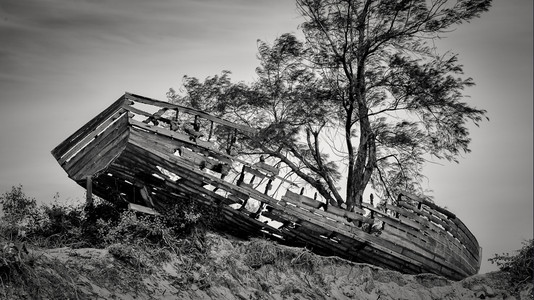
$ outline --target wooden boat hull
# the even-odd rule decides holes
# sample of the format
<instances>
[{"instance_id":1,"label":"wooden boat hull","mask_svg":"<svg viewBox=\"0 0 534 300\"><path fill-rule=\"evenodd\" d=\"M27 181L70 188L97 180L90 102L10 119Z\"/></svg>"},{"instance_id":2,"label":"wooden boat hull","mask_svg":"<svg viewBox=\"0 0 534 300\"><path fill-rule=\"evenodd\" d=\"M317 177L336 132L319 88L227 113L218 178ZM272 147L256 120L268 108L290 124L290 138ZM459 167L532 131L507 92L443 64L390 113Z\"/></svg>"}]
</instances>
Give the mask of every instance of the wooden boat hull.
<instances>
[{"instance_id":1,"label":"wooden boat hull","mask_svg":"<svg viewBox=\"0 0 534 300\"><path fill-rule=\"evenodd\" d=\"M455 215L429 202L407 194L399 195L398 203L379 209L365 202L363 208L350 212L330 206L293 190L300 189L278 175L278 170L262 162L251 163L231 156L211 139L213 130L219 126L241 132L254 133L254 129L222 120L193 109L127 93L55 148L52 153L69 177L98 196L112 202L150 211L164 210L167 205L186 199L192 199L219 208L228 228L240 235L265 235L287 244L305 246L320 254L335 255L354 261L368 263L411 274L433 273L457 280L477 273L480 266L481 250L475 237ZM188 116L193 126L178 118L183 115ZM204 122L204 129L199 129L200 119ZM249 208L253 201L258 207Z\"/></svg>"}]
</instances>

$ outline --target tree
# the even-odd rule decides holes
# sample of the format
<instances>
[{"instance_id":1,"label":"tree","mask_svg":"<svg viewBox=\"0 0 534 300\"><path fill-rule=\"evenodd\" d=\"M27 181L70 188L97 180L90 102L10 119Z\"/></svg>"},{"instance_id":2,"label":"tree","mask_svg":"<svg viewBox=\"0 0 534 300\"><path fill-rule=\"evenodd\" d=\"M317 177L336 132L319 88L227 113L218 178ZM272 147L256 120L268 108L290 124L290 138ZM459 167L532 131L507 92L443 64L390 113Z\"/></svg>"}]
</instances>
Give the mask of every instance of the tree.
<instances>
[{"instance_id":1,"label":"tree","mask_svg":"<svg viewBox=\"0 0 534 300\"><path fill-rule=\"evenodd\" d=\"M260 41L258 45L260 65L257 69L258 80L249 86L228 83L227 88L198 101L209 104L212 98L219 104L205 108L223 117L243 122L260 129L258 136L240 137L241 154L265 154L277 160L313 187L330 203L336 205L346 204L347 210L360 203L365 189L370 183L381 198L392 198L400 189L421 194L421 168L428 156L455 161L462 152L469 152L470 138L467 123L472 122L477 125L485 118L486 111L462 102L464 89L474 84L472 79L464 76L456 54L449 53L439 54L433 42L455 26L479 16L490 8L491 0L296 0L297 7L304 20L301 26L306 41L300 42L293 34L283 34L271 45ZM190 78L186 77L185 83L187 94L182 99L192 99L201 90L210 90L214 85L209 79L192 87ZM338 187L341 178L346 178L345 196ZM228 97L230 90L234 97Z\"/></svg>"}]
</instances>

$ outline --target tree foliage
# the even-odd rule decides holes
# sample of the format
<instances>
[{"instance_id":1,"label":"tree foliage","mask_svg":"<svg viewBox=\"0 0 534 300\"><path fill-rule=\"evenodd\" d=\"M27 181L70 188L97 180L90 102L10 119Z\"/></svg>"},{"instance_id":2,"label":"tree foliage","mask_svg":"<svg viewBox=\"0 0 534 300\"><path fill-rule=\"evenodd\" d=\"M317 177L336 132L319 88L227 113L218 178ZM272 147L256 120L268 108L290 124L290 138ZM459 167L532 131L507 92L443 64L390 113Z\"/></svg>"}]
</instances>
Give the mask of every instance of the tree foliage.
<instances>
[{"instance_id":1,"label":"tree foliage","mask_svg":"<svg viewBox=\"0 0 534 300\"><path fill-rule=\"evenodd\" d=\"M319 192L321 196L334 205L345 204L348 209L360 203L365 189L370 183L381 198L392 198L400 189L421 194L422 165L429 156L457 162L460 154L469 151L470 136L467 125L471 122L477 125L485 118L485 110L475 108L464 101L464 89L474 84L472 79L465 76L456 54L451 53L439 54L433 42L459 24L470 21L489 9L492 0L378 0L296 0L297 7L304 21L301 26L304 40L300 41L294 34L283 34L271 44L258 40L258 58L261 65L255 70L259 78L251 84L231 83L228 70L220 76L209 77L203 82L191 77L184 77L184 95L178 95L172 89L169 98L173 101L180 101L231 120L247 124L259 129L259 134L252 136L241 136L237 141L240 155L265 155L283 166Z\"/></svg>"},{"instance_id":2,"label":"tree foliage","mask_svg":"<svg viewBox=\"0 0 534 300\"><path fill-rule=\"evenodd\" d=\"M534 239L532 239L527 241L523 242L523 246L521 249L517 250L515 255L510 255L509 253L495 254L493 258L488 259L492 264L496 264L500 270L509 273L508 280L511 286L515 288L518 288L525 283L532 282L534 273Z\"/></svg>"}]
</instances>

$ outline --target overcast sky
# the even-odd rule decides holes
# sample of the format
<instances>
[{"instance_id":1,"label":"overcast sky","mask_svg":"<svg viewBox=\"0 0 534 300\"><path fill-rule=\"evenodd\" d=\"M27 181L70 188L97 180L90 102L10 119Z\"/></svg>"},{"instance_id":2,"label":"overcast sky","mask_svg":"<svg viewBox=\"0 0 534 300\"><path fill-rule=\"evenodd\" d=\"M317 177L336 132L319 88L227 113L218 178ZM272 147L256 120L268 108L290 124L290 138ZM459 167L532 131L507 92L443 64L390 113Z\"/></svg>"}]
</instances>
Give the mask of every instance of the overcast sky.
<instances>
[{"instance_id":1,"label":"overcast sky","mask_svg":"<svg viewBox=\"0 0 534 300\"><path fill-rule=\"evenodd\" d=\"M227 69L232 71L234 80L250 82L255 76L257 39L268 41L285 32L298 32L299 19L293 1L283 0L162 0L152 1L130 0L0 0L0 193L6 192L14 185L23 184L26 194L49 203L57 191L63 200L83 199L84 190L71 181L49 152L71 134L127 91L163 100L169 88L179 88L183 74L203 79ZM472 128L472 153L465 155L459 164L443 162L427 166L425 188L434 190L435 201L458 215L477 237L483 249L482 273L497 268L486 261L495 253L510 252L520 248L523 240L533 238L533 32L531 0L495 1L494 7L480 18L460 27L439 43L440 49L459 53L467 75L473 77L478 85L467 90L469 101L477 107L487 109L491 121Z\"/></svg>"}]
</instances>

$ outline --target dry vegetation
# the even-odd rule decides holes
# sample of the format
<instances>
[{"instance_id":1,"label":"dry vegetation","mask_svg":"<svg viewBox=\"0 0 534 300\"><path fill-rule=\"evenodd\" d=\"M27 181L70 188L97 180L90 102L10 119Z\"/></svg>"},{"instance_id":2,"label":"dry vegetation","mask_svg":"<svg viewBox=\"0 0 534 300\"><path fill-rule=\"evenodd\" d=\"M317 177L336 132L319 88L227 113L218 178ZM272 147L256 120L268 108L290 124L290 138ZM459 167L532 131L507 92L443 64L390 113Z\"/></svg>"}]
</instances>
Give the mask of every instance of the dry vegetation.
<instances>
[{"instance_id":1,"label":"dry vegetation","mask_svg":"<svg viewBox=\"0 0 534 300\"><path fill-rule=\"evenodd\" d=\"M532 287L532 240L516 256L504 255L492 258L504 272L473 276L460 282L454 282L439 276L428 274L410 276L364 264L357 264L334 257L319 256L304 248L286 247L261 238L244 241L210 229L211 224L217 224L217 212L193 203L183 203L165 215L157 217L122 210L100 199L91 207L62 205L58 204L38 206L35 199L26 197L19 185L1 196L0 201L4 208L4 215L0 220L0 299L319 299L532 299Z\"/></svg>"}]
</instances>

